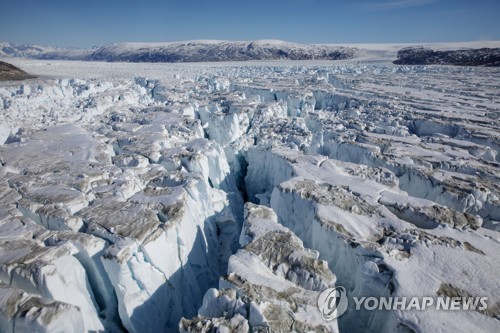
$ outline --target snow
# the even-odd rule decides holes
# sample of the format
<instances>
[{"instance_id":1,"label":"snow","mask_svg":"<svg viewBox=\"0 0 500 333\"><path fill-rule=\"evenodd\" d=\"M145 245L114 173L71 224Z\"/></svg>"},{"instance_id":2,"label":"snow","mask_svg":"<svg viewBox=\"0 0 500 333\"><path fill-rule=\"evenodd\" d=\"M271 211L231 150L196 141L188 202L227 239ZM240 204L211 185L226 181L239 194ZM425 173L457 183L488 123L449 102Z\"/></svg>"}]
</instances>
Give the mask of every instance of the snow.
<instances>
[{"instance_id":1,"label":"snow","mask_svg":"<svg viewBox=\"0 0 500 333\"><path fill-rule=\"evenodd\" d=\"M233 61L254 59L255 60L264 60L286 58L292 55L308 55L307 59L328 59L325 54L341 50L358 61L362 63L395 59L399 50L410 47L424 47L439 51L461 50L487 48L500 48L500 41L478 41L447 43L403 43L381 44L370 43L358 44L300 44L277 40L234 41L220 40L188 40L186 41L146 43L136 42L115 43L89 49L64 48L47 46L31 45L19 45L11 43L0 42L0 56L56 60L78 60L125 61L154 62L159 60L168 62L207 61L207 57L211 61ZM270 57L271 50L280 52ZM248 54L248 48L254 51ZM201 53L204 57L198 57Z\"/></svg>"},{"instance_id":2,"label":"snow","mask_svg":"<svg viewBox=\"0 0 500 333\"><path fill-rule=\"evenodd\" d=\"M30 294L16 288L1 284L0 287L0 327L3 332L36 331L37 332L77 332L85 330L82 314L79 308L69 304L51 300L44 299L34 294Z\"/></svg>"},{"instance_id":3,"label":"snow","mask_svg":"<svg viewBox=\"0 0 500 333\"><path fill-rule=\"evenodd\" d=\"M14 325L31 330L84 330L133 331L201 331L211 329L245 332L262 326L279 330L295 321L298 331L314 330L323 325L326 331L395 331L407 328L419 332L452 330L496 331L500 288L497 278L500 215L499 200L499 69L437 66L393 66L388 60L327 62L252 62L220 64L135 64L16 59L12 63L40 77L18 83L8 82L0 84L0 293L0 330L10 331ZM356 311L353 304L337 322L324 322L316 306L317 295L330 286L345 286L349 296L437 296L437 292L489 297L489 311ZM10 309L5 300L28 307L31 313Z\"/></svg>"},{"instance_id":4,"label":"snow","mask_svg":"<svg viewBox=\"0 0 500 333\"><path fill-rule=\"evenodd\" d=\"M93 49L61 49L46 47L19 45L8 43L0 43L0 55L19 57L27 57L43 59L56 59L108 61L145 62L174 62L235 61L258 60L288 59L293 60L321 59L328 60L348 59L352 57L356 50L352 48L346 48L341 46L325 45L313 45L293 43L275 40L237 41L197 40L189 41L154 43L122 43L110 44Z\"/></svg>"},{"instance_id":5,"label":"snow","mask_svg":"<svg viewBox=\"0 0 500 333\"><path fill-rule=\"evenodd\" d=\"M240 238L242 247L238 252L229 258L227 277L221 278L219 285L220 290L209 289L205 295L197 317L190 321L185 319L181 321L180 328L185 331L196 330L200 318L217 322L243 316L251 330L265 329L273 331L280 331L290 327L290 321L299 331L322 330L329 332L338 332L337 322L324 322L315 304L320 291L334 285L336 277L329 271L325 262L318 260L318 253L304 248L301 241L286 228L278 224L276 214L269 208L252 204L245 204L245 220ZM294 306L290 307L291 302Z\"/></svg>"},{"instance_id":6,"label":"snow","mask_svg":"<svg viewBox=\"0 0 500 333\"><path fill-rule=\"evenodd\" d=\"M103 330L104 326L99 319L93 293L91 289L84 269L72 254L71 248L63 246L57 247L44 247L31 240L17 241L5 240L1 245L0 250L2 270L0 274L0 279L11 284L15 287L33 294L37 294L46 299L50 299L76 306L81 310L81 316L85 319L84 324L85 330Z\"/></svg>"},{"instance_id":7,"label":"snow","mask_svg":"<svg viewBox=\"0 0 500 333\"><path fill-rule=\"evenodd\" d=\"M330 183L307 182L294 178L275 187L269 204L280 218L280 222L291 229L303 240L305 245L320 252L338 278L339 284L349 289L353 295L360 297L364 296L431 295L439 288L439 284L448 281L454 285L461 285L456 279L469 262L475 262L474 268L470 267L470 274L480 274L463 280L467 284L460 287L473 295L497 295L498 284L485 281L478 276L486 273L496 264L476 261L485 256L475 249L494 248L499 244L495 232L482 230L489 237L479 236L469 229L465 232L448 227L457 219L441 221L439 217L431 216L434 225L425 225L417 214L410 214L411 218L419 222L412 225L402 220L396 219L382 207L376 205L379 198L373 191L381 186L367 181L358 181L356 185L336 176L336 179L319 178ZM411 327L425 331L438 329L444 322L450 322L447 326L460 330L464 327L482 327L487 331L493 330L496 319L486 318L480 323L482 316L468 314L459 320L456 313L440 317L437 312L393 313L389 315L379 312L358 313L351 310L341 318L340 324L344 329L359 330L369 329L394 331L400 323L406 323L409 317L420 325ZM331 186L339 183L349 187L352 199L342 198L337 193L330 197L324 188L337 191L342 190ZM314 164L305 168L317 177L323 175L320 170L314 171ZM418 203L424 207L434 204L420 199ZM408 233L415 235L412 241L406 241ZM497 260L496 256L489 256L488 260ZM437 269L429 273L428 266ZM393 230L390 236L386 236L388 230ZM401 194L394 194L394 198L400 198ZM375 271L366 267L379 267ZM354 205L347 200L358 201ZM448 210L448 215L457 213Z\"/></svg>"}]
</instances>

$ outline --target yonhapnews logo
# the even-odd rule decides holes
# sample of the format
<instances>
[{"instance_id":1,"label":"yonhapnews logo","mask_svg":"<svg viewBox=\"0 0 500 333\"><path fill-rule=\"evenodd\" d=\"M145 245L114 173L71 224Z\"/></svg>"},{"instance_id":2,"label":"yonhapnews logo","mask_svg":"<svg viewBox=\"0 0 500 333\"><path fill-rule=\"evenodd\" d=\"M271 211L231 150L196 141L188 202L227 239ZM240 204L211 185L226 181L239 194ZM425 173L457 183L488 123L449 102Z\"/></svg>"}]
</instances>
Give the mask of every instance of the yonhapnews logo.
<instances>
[{"instance_id":1,"label":"yonhapnews logo","mask_svg":"<svg viewBox=\"0 0 500 333\"><path fill-rule=\"evenodd\" d=\"M324 290L320 295L318 299L318 307L322 315L323 319L327 321L331 321L340 316L347 310L348 303L346 291L344 287L338 286L340 287L331 288Z\"/></svg>"},{"instance_id":2,"label":"yonhapnews logo","mask_svg":"<svg viewBox=\"0 0 500 333\"><path fill-rule=\"evenodd\" d=\"M417 311L429 309L452 311L464 310L483 311L487 309L488 305L488 297L402 297L397 296L393 297L352 297L354 304L353 310L359 311L360 310L372 311L379 310L390 310ZM345 313L348 307L348 301L346 289L344 287L339 286L324 290L320 295L317 302L319 310L324 320L331 321L339 317Z\"/></svg>"}]
</instances>

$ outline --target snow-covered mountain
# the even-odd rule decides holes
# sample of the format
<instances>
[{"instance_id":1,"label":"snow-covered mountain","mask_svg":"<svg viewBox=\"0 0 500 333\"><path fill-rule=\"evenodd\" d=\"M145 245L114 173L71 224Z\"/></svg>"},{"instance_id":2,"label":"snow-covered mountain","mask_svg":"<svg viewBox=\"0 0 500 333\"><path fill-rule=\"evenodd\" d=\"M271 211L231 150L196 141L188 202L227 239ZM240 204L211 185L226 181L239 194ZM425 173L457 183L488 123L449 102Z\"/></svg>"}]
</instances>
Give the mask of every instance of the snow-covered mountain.
<instances>
[{"instance_id":1,"label":"snow-covered mountain","mask_svg":"<svg viewBox=\"0 0 500 333\"><path fill-rule=\"evenodd\" d=\"M39 59L52 59L132 62L207 62L261 60L309 60L313 59L320 60L334 60L349 59L354 57L356 49L345 47L329 45L311 45L285 42L276 40L240 41L211 41L195 41L160 43L121 43L108 45L95 49L70 49L11 44L7 43L0 44L0 51L5 55L16 57L25 57Z\"/></svg>"},{"instance_id":2,"label":"snow-covered mountain","mask_svg":"<svg viewBox=\"0 0 500 333\"><path fill-rule=\"evenodd\" d=\"M215 61L273 60L277 59L292 60L336 60L353 58L356 49L342 47L322 45L309 45L270 40L264 41L242 42L220 41L196 41L172 43L128 43L108 45L98 49L89 58L93 60L113 61L150 62L190 62Z\"/></svg>"},{"instance_id":3,"label":"snow-covered mountain","mask_svg":"<svg viewBox=\"0 0 500 333\"><path fill-rule=\"evenodd\" d=\"M89 55L94 49L87 49L69 48L23 44L18 44L6 42L0 42L0 56L5 57L15 57L37 59L59 59L76 60L83 59Z\"/></svg>"},{"instance_id":4,"label":"snow-covered mountain","mask_svg":"<svg viewBox=\"0 0 500 333\"><path fill-rule=\"evenodd\" d=\"M0 56L35 58L42 54L47 52L51 52L55 50L53 47L40 46L36 45L24 44L18 44L6 42L0 42Z\"/></svg>"},{"instance_id":5,"label":"snow-covered mountain","mask_svg":"<svg viewBox=\"0 0 500 333\"><path fill-rule=\"evenodd\" d=\"M245 61L254 60L342 60L356 58L362 60L392 60L399 58L393 63L404 65L430 64L480 66L498 66L499 61L500 45L498 41L433 44L350 44L344 46L331 44L305 44L293 43L275 40L237 41L209 40L194 40L190 41L151 43L117 43L89 49L67 48L32 45L19 45L11 43L0 42L0 57L15 57L52 60L72 60L118 62L166 62L170 63L197 62Z\"/></svg>"}]
</instances>

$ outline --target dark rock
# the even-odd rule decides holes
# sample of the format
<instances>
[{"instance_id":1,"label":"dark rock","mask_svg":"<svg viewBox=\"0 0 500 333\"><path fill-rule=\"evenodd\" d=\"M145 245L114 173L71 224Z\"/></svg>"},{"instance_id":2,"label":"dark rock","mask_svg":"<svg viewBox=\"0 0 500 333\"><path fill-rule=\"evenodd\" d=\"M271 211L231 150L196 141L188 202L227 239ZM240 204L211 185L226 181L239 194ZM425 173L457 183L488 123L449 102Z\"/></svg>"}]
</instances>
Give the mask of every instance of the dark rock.
<instances>
[{"instance_id":1,"label":"dark rock","mask_svg":"<svg viewBox=\"0 0 500 333\"><path fill-rule=\"evenodd\" d=\"M17 80L21 80L35 77L16 67L8 63L1 61L0 62L0 81Z\"/></svg>"},{"instance_id":2,"label":"dark rock","mask_svg":"<svg viewBox=\"0 0 500 333\"><path fill-rule=\"evenodd\" d=\"M467 66L475 66L496 67L500 66L500 48L489 48L446 51L437 51L427 48L415 47L401 49L398 53L398 59L393 63L400 65L444 65Z\"/></svg>"}]
</instances>

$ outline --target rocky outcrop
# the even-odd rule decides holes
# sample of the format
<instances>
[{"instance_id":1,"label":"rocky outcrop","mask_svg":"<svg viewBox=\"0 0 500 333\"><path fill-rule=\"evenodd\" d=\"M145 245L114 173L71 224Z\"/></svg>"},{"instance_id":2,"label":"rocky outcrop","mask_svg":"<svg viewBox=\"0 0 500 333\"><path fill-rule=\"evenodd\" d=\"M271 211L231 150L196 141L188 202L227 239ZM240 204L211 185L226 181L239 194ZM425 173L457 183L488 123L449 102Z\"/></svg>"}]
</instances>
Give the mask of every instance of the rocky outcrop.
<instances>
[{"instance_id":1,"label":"rocky outcrop","mask_svg":"<svg viewBox=\"0 0 500 333\"><path fill-rule=\"evenodd\" d=\"M21 80L30 78L34 78L34 76L29 74L15 66L5 62L1 61L0 62L0 81Z\"/></svg>"},{"instance_id":2,"label":"rocky outcrop","mask_svg":"<svg viewBox=\"0 0 500 333\"><path fill-rule=\"evenodd\" d=\"M398 59L393 63L400 65L443 65L466 66L479 66L496 67L500 66L500 48L493 49L489 48L463 50L445 51L437 51L427 48L414 48L413 47L403 49L398 52Z\"/></svg>"}]
</instances>

